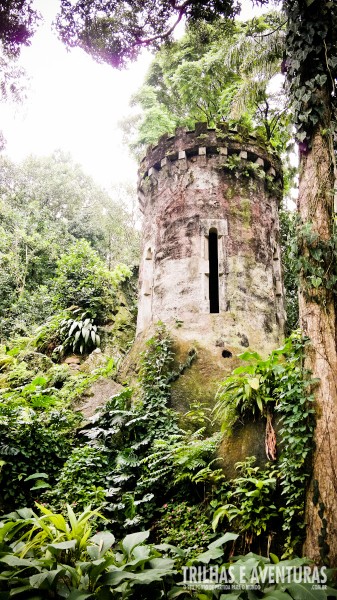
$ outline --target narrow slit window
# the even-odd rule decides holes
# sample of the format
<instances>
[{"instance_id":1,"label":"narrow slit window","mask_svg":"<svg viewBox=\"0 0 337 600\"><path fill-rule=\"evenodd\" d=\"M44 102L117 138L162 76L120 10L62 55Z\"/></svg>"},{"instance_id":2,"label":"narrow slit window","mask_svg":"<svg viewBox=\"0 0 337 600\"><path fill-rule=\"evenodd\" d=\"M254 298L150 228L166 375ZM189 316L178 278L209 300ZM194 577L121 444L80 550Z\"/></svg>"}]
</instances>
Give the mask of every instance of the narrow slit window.
<instances>
[{"instance_id":1,"label":"narrow slit window","mask_svg":"<svg viewBox=\"0 0 337 600\"><path fill-rule=\"evenodd\" d=\"M210 313L219 313L219 279L218 256L218 234L216 229L213 228L209 230L208 248L209 262L209 291Z\"/></svg>"}]
</instances>

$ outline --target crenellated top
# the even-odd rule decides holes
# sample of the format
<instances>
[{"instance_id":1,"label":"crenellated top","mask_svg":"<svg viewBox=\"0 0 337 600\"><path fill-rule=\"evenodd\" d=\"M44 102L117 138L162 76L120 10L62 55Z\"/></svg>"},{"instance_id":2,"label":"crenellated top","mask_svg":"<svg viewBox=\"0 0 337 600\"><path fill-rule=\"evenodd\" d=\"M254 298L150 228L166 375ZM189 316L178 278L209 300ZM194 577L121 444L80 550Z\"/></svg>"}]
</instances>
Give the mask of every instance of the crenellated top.
<instances>
[{"instance_id":1,"label":"crenellated top","mask_svg":"<svg viewBox=\"0 0 337 600\"><path fill-rule=\"evenodd\" d=\"M230 129L227 124L221 124L216 128L208 128L206 123L196 123L194 130L190 131L183 127L178 127L173 135L164 134L159 140L157 145L148 147L146 155L140 163L139 174L140 180L160 170L170 162L199 155L209 155L220 154L225 156L237 154L244 160L258 163L268 173L277 179L282 179L282 169L281 162L277 154L270 152L263 143L254 135L243 134L238 130Z\"/></svg>"}]
</instances>

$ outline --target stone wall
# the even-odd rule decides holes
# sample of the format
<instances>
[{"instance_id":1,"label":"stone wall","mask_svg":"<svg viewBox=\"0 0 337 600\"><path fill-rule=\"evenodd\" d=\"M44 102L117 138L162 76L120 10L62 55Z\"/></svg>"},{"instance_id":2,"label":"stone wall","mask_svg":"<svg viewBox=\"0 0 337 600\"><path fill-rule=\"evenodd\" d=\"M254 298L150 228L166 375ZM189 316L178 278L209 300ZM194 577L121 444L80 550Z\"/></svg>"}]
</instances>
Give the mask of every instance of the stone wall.
<instances>
[{"instance_id":1,"label":"stone wall","mask_svg":"<svg viewBox=\"0 0 337 600\"><path fill-rule=\"evenodd\" d=\"M233 357L248 348L267 354L282 341L285 318L280 260L278 206L282 184L281 166L278 158L270 153L252 136L244 138L236 131L207 129L206 124L197 124L194 132L179 128L174 137L163 136L155 147L150 147L140 167L139 200L144 216L137 333L145 332L160 320L166 323L178 341L189 342L208 349L219 368L227 361L226 372L230 369ZM216 230L218 239L219 313L210 313L209 286L209 230Z\"/></svg>"}]
</instances>

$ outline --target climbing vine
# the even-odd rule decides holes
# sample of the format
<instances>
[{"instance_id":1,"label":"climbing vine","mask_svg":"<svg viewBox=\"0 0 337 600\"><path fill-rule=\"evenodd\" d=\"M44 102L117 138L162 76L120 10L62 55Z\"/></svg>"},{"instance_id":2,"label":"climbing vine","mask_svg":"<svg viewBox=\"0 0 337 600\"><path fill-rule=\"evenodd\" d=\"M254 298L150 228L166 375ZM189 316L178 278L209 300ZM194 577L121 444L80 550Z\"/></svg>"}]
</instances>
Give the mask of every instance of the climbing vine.
<instances>
[{"instance_id":1,"label":"climbing vine","mask_svg":"<svg viewBox=\"0 0 337 600\"><path fill-rule=\"evenodd\" d=\"M230 377L226 379L220 390L215 410L217 414L223 421L224 429L233 428L238 421L244 421L259 414L266 418L266 435L265 442L267 458L274 461L278 471L278 479L283 502L279 509L283 517L283 529L286 535L285 546L285 554L290 557L298 547L304 533L304 508L306 488L309 476L309 465L313 444L314 422L313 398L311 388L314 382L303 366L305 346L307 340L302 337L300 332L295 332L286 341L282 347L272 352L265 361L255 352L246 352L238 356L249 364L235 369ZM282 426L278 433L278 447L276 447L276 438L272 422L277 417Z\"/></svg>"},{"instance_id":2,"label":"climbing vine","mask_svg":"<svg viewBox=\"0 0 337 600\"><path fill-rule=\"evenodd\" d=\"M324 97L328 97L331 104L336 106L335 87L337 72L337 49L336 45L337 29L337 6L335 2L328 0L285 0L284 4L288 19L288 25L286 43L286 52L282 66L283 72L287 74L288 83L294 114L294 118L297 130L297 138L300 144L300 151L305 154L310 147L310 142L313 131L320 122L324 111Z\"/></svg>"},{"instance_id":3,"label":"climbing vine","mask_svg":"<svg viewBox=\"0 0 337 600\"><path fill-rule=\"evenodd\" d=\"M310 473L310 460L313 449L314 423L314 412L312 388L315 383L310 374L304 367L304 359L305 347L308 340L295 333L291 337L284 355L286 359L285 370L280 372L279 383L276 389L277 399L275 410L282 426L279 432L281 449L282 448L279 460L279 466L282 494L285 502L282 508L283 516L283 529L286 534L285 547L285 555L292 555L303 540L305 531L304 512L306 489Z\"/></svg>"},{"instance_id":4,"label":"climbing vine","mask_svg":"<svg viewBox=\"0 0 337 600\"><path fill-rule=\"evenodd\" d=\"M78 505L83 507L90 501L104 506L104 512L115 523L115 527L130 528L150 522L158 503L162 502L166 492L174 480L174 460L153 461L158 442L172 448L172 439L181 440L173 446L176 449L188 444L187 435L178 425L178 415L170 407L171 383L181 375L192 363L197 352L192 348L188 354L185 362L174 368L172 342L164 326L159 324L153 336L147 343L147 347L140 360L139 383L139 391L137 398L132 389L126 388L107 402L102 412L94 417L92 421L81 431L81 447L74 450L64 465L54 490L48 494L48 500L62 508L64 500L75 499ZM201 441L189 439L194 448L194 455L202 453ZM208 454L212 453L215 444L209 442L207 448ZM89 467L90 475L84 474L84 464ZM185 469L193 476L193 469L187 465ZM189 446L189 455L193 454Z\"/></svg>"},{"instance_id":5,"label":"climbing vine","mask_svg":"<svg viewBox=\"0 0 337 600\"><path fill-rule=\"evenodd\" d=\"M320 237L318 233L313 230L313 224L309 222L302 224L298 221L297 230L297 234L292 241L292 262L297 273L302 276L302 291L307 297L316 302L321 303L319 291L324 288L336 295L337 271L337 232L334 225L331 237L325 240Z\"/></svg>"}]
</instances>

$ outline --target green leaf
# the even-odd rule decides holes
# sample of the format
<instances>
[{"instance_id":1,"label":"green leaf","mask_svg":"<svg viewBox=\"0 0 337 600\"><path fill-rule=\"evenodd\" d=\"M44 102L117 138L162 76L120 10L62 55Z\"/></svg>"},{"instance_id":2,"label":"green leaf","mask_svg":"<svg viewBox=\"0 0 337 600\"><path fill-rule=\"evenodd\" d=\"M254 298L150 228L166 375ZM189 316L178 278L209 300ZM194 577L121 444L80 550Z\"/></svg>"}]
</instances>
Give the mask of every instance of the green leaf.
<instances>
[{"instance_id":1,"label":"green leaf","mask_svg":"<svg viewBox=\"0 0 337 600\"><path fill-rule=\"evenodd\" d=\"M285 587L289 592L294 600L326 600L327 597L325 591L321 590L312 589L312 584L298 583L292 583L285 586Z\"/></svg>"},{"instance_id":2,"label":"green leaf","mask_svg":"<svg viewBox=\"0 0 337 600\"><path fill-rule=\"evenodd\" d=\"M221 506L223 507L219 507L215 512L213 516L212 523L212 527L213 531L215 531L218 525L220 520L225 516L227 516L228 511L227 506Z\"/></svg>"},{"instance_id":3,"label":"green leaf","mask_svg":"<svg viewBox=\"0 0 337 600\"><path fill-rule=\"evenodd\" d=\"M265 593L263 597L263 598L267 598L270 600L290 600L292 597L288 594L279 590L273 590L273 591Z\"/></svg>"},{"instance_id":4,"label":"green leaf","mask_svg":"<svg viewBox=\"0 0 337 600\"><path fill-rule=\"evenodd\" d=\"M260 383L258 378L252 378L248 380L248 382L251 388L255 390L258 390L260 386Z\"/></svg>"},{"instance_id":5,"label":"green leaf","mask_svg":"<svg viewBox=\"0 0 337 600\"><path fill-rule=\"evenodd\" d=\"M261 413L263 412L263 406L262 401L260 397L257 397L256 400L258 407Z\"/></svg>"},{"instance_id":6,"label":"green leaf","mask_svg":"<svg viewBox=\"0 0 337 600\"><path fill-rule=\"evenodd\" d=\"M78 322L77 321L73 321L72 325L71 325L68 335L70 338L72 334L78 326Z\"/></svg>"},{"instance_id":7,"label":"green leaf","mask_svg":"<svg viewBox=\"0 0 337 600\"><path fill-rule=\"evenodd\" d=\"M24 481L29 481L33 479L40 479L44 478L48 479L48 474L44 473L35 473L24 479Z\"/></svg>"},{"instance_id":8,"label":"green leaf","mask_svg":"<svg viewBox=\"0 0 337 600\"><path fill-rule=\"evenodd\" d=\"M122 542L122 546L129 557L134 547L144 542L149 536L150 531L143 531L127 535L123 540Z\"/></svg>"},{"instance_id":9,"label":"green leaf","mask_svg":"<svg viewBox=\"0 0 337 600\"><path fill-rule=\"evenodd\" d=\"M0 592L0 600L7 600L11 597L21 594L24 592L28 591L30 592L28 597L32 600L41 600L42 596L35 596L35 594L32 598L31 593L32 589L30 585L25 585L18 587L12 588L10 592L10 597L7 592Z\"/></svg>"},{"instance_id":10,"label":"green leaf","mask_svg":"<svg viewBox=\"0 0 337 600\"><path fill-rule=\"evenodd\" d=\"M67 525L65 520L63 516L59 514L53 514L49 516L49 518L50 522L59 530L65 533L69 532L68 531Z\"/></svg>"},{"instance_id":11,"label":"green leaf","mask_svg":"<svg viewBox=\"0 0 337 600\"><path fill-rule=\"evenodd\" d=\"M238 357L239 358L242 360L248 361L253 360L258 360L258 361L262 360L261 356L256 352L252 352L246 351L246 352L239 354Z\"/></svg>"},{"instance_id":12,"label":"green leaf","mask_svg":"<svg viewBox=\"0 0 337 600\"><path fill-rule=\"evenodd\" d=\"M24 508L22 509L17 509L17 511L16 511L18 514L22 519L29 519L35 516L35 515L32 509L28 508Z\"/></svg>"},{"instance_id":13,"label":"green leaf","mask_svg":"<svg viewBox=\"0 0 337 600\"><path fill-rule=\"evenodd\" d=\"M213 548L211 549L206 551L202 553L193 559L193 562L201 562L207 564L212 560L219 558L224 555L224 550L221 548Z\"/></svg>"},{"instance_id":14,"label":"green leaf","mask_svg":"<svg viewBox=\"0 0 337 600\"><path fill-rule=\"evenodd\" d=\"M49 544L48 543L48 548L51 548L57 550L71 550L75 548L76 546L76 539L72 540L57 543Z\"/></svg>"},{"instance_id":15,"label":"green leaf","mask_svg":"<svg viewBox=\"0 0 337 600\"><path fill-rule=\"evenodd\" d=\"M158 569L165 569L169 570L174 569L175 562L173 559L167 558L154 558L149 561L151 568Z\"/></svg>"},{"instance_id":16,"label":"green leaf","mask_svg":"<svg viewBox=\"0 0 337 600\"><path fill-rule=\"evenodd\" d=\"M277 564L279 563L279 559L275 554L271 553L269 555L271 560L273 564Z\"/></svg>"},{"instance_id":17,"label":"green leaf","mask_svg":"<svg viewBox=\"0 0 337 600\"><path fill-rule=\"evenodd\" d=\"M87 549L88 553L92 558L91 553L93 554L97 551L97 556L95 556L95 559L101 558L105 553L115 542L115 538L113 534L108 531L104 531L96 534L89 540L95 544L92 548L90 545Z\"/></svg>"},{"instance_id":18,"label":"green leaf","mask_svg":"<svg viewBox=\"0 0 337 600\"><path fill-rule=\"evenodd\" d=\"M322 283L322 281L321 277L312 276L310 277L312 285L317 289Z\"/></svg>"},{"instance_id":19,"label":"green leaf","mask_svg":"<svg viewBox=\"0 0 337 600\"><path fill-rule=\"evenodd\" d=\"M125 571L121 569L115 569L110 571L105 575L103 575L102 580L101 579L103 585L109 585L116 586L120 584L122 580L129 579L135 579L136 575L136 574Z\"/></svg>"},{"instance_id":20,"label":"green leaf","mask_svg":"<svg viewBox=\"0 0 337 600\"><path fill-rule=\"evenodd\" d=\"M6 522L6 523L1 526L3 527L0 527L0 541L3 542L8 532L16 526L16 522Z\"/></svg>"},{"instance_id":21,"label":"green leaf","mask_svg":"<svg viewBox=\"0 0 337 600\"><path fill-rule=\"evenodd\" d=\"M56 578L67 571L65 568L59 567L58 569L47 571L33 575L29 579L30 584L33 588L44 589L49 589L53 584Z\"/></svg>"},{"instance_id":22,"label":"green leaf","mask_svg":"<svg viewBox=\"0 0 337 600\"><path fill-rule=\"evenodd\" d=\"M0 558L0 562L4 562L6 564L10 566L17 567L29 567L38 569L38 568L31 560L19 558L17 556L11 555L6 555Z\"/></svg>"},{"instance_id":23,"label":"green leaf","mask_svg":"<svg viewBox=\"0 0 337 600\"><path fill-rule=\"evenodd\" d=\"M237 539L238 538L238 534L228 532L210 544L208 546L209 549L217 548L217 547L221 546L229 541L233 541Z\"/></svg>"},{"instance_id":24,"label":"green leaf","mask_svg":"<svg viewBox=\"0 0 337 600\"><path fill-rule=\"evenodd\" d=\"M93 593L82 592L82 591L77 590L73 590L67 598L67 600L86 600L93 597Z\"/></svg>"},{"instance_id":25,"label":"green leaf","mask_svg":"<svg viewBox=\"0 0 337 600\"><path fill-rule=\"evenodd\" d=\"M31 491L42 489L51 488L51 485L48 483L42 480L40 481L38 481L34 487L30 488Z\"/></svg>"},{"instance_id":26,"label":"green leaf","mask_svg":"<svg viewBox=\"0 0 337 600\"><path fill-rule=\"evenodd\" d=\"M166 543L155 545L154 547L160 551L164 551L165 552L169 550L170 550L175 554L178 556L183 557L186 555L186 550L184 550L180 548L170 544Z\"/></svg>"}]
</instances>

